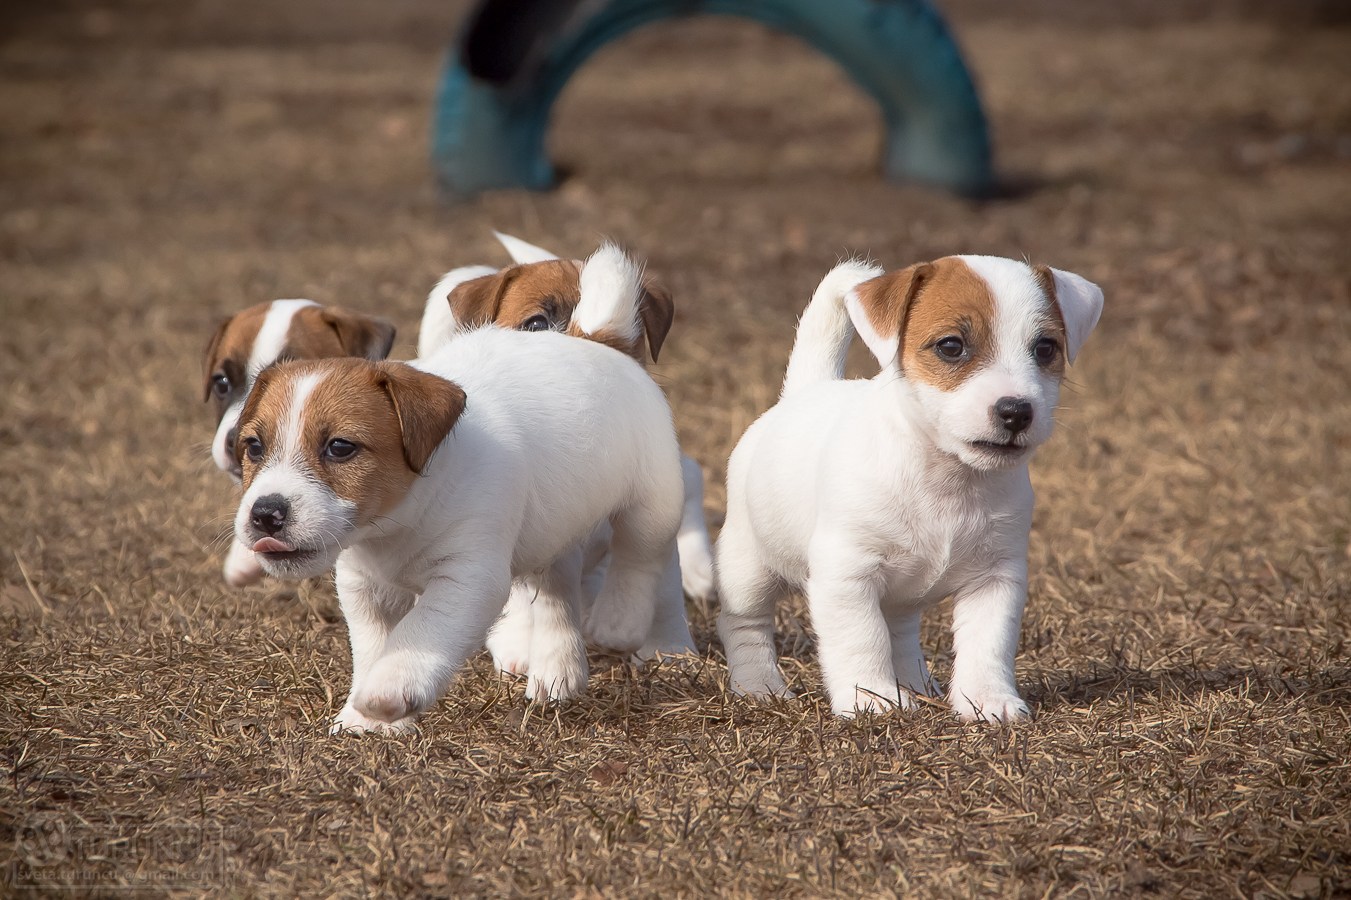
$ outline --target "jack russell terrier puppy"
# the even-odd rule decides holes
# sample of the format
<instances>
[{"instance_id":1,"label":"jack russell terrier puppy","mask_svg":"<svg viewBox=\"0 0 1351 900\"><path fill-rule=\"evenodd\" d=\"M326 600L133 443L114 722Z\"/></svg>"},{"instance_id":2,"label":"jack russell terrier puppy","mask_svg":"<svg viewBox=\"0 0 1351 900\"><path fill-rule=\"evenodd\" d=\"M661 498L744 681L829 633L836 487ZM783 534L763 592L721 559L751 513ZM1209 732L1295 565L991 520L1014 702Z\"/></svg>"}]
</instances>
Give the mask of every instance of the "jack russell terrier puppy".
<instances>
[{"instance_id":1,"label":"jack russell terrier puppy","mask_svg":"<svg viewBox=\"0 0 1351 900\"><path fill-rule=\"evenodd\" d=\"M313 359L354 356L375 360L384 359L389 353L395 337L395 327L389 321L336 307L325 307L306 299L286 299L256 304L219 323L205 354L204 400L213 402L218 424L210 451L216 466L239 482L242 473L235 455L236 433L239 415L255 379L264 368L282 359ZM232 541L222 574L231 586L244 586L260 580L264 573L252 552Z\"/></svg>"},{"instance_id":2,"label":"jack russell terrier puppy","mask_svg":"<svg viewBox=\"0 0 1351 900\"><path fill-rule=\"evenodd\" d=\"M505 234L495 233L517 264L501 270L483 266L462 267L449 273L430 291L419 337L419 356L427 356L462 332L490 324L525 331L557 331L577 337L601 340L644 363L644 336L652 359L656 361L673 319L674 308L667 290L644 276L638 310L643 328L624 335L595 331L595 324L580 312L582 261L561 259L552 253ZM660 654L680 654L695 650L686 622L682 592L707 603L713 594L712 549L703 510L703 478L698 462L682 454L681 461L685 493L675 584L665 586L652 633L638 656L644 659ZM488 647L499 670L520 675L528 669L528 650L531 643L531 608L536 586L524 582L514 587L504 614L489 632ZM609 536L603 523L582 549L583 603L598 593L604 577Z\"/></svg>"},{"instance_id":3,"label":"jack russell terrier puppy","mask_svg":"<svg viewBox=\"0 0 1351 900\"><path fill-rule=\"evenodd\" d=\"M352 689L333 731L401 731L438 698L464 660L483 645L487 630L507 600L512 578L533 575L541 588L533 606L537 626L530 652L531 682L585 682L586 660L579 622L577 548L601 521L609 521L611 563L585 627L599 644L630 653L640 648L652 627L659 588L674 552L683 499L679 454L669 407L660 389L637 362L599 342L488 327L459 336L436 355L409 364L348 359L281 363L261 373L240 417L238 442L245 490L236 520L236 536L275 577L302 578L323 573L336 563L338 596L352 639ZM584 264L581 308L595 314L597 330L627 335L637 328L640 273L617 249L606 246Z\"/></svg>"},{"instance_id":4,"label":"jack russell terrier puppy","mask_svg":"<svg viewBox=\"0 0 1351 900\"><path fill-rule=\"evenodd\" d=\"M734 691L751 696L790 695L778 666L773 637L774 602L785 590L803 590L818 639L824 684L835 714L913 706L913 693L932 693L932 682L919 641L921 612L952 595L955 662L947 701L964 720L1015 720L1030 714L1015 685L1014 661L1027 590L1027 547L1034 503L1027 462L1049 435L1064 372L1099 319L1104 297L1099 287L1074 274L989 256L955 256L892 272L851 261L825 276L801 319L779 403L750 426L729 460L727 518L716 548L721 611L719 626ZM856 329L882 368L870 380L843 380L844 356Z\"/></svg>"}]
</instances>

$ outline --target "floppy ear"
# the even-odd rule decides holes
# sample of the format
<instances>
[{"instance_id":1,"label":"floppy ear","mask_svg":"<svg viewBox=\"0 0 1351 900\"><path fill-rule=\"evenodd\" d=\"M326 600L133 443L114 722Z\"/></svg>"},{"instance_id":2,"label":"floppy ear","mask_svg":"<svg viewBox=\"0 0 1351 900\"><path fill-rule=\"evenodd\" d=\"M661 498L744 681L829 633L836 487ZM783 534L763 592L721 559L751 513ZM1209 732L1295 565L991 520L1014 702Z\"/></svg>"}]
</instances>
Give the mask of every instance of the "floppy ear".
<instances>
[{"instance_id":1,"label":"floppy ear","mask_svg":"<svg viewBox=\"0 0 1351 900\"><path fill-rule=\"evenodd\" d=\"M887 273L857 285L845 295L845 306L854 327L884 370L898 363L901 353L901 343L907 315L914 298L933 272L932 263L920 263L895 272Z\"/></svg>"},{"instance_id":2,"label":"floppy ear","mask_svg":"<svg viewBox=\"0 0 1351 900\"><path fill-rule=\"evenodd\" d=\"M642 321L651 357L656 362L661 348L673 322L674 314L674 306L670 291L652 279L644 278L642 285L642 294L639 301L639 314Z\"/></svg>"},{"instance_id":3,"label":"floppy ear","mask_svg":"<svg viewBox=\"0 0 1351 900\"><path fill-rule=\"evenodd\" d=\"M1066 355L1068 362L1073 363L1082 345L1098 322L1104 304L1104 294L1098 286L1076 274L1039 265L1036 269L1039 279L1050 297L1057 305L1066 330Z\"/></svg>"},{"instance_id":4,"label":"floppy ear","mask_svg":"<svg viewBox=\"0 0 1351 900\"><path fill-rule=\"evenodd\" d=\"M353 312L337 307L323 307L321 317L336 333L340 344L347 355L377 361L385 359L392 348L396 332L395 326L386 319Z\"/></svg>"},{"instance_id":5,"label":"floppy ear","mask_svg":"<svg viewBox=\"0 0 1351 900\"><path fill-rule=\"evenodd\" d=\"M220 344L232 319L228 317L219 323L206 349L204 361L205 374L204 379L203 402L210 400L212 391L212 378L216 365Z\"/></svg>"},{"instance_id":6,"label":"floppy ear","mask_svg":"<svg viewBox=\"0 0 1351 900\"><path fill-rule=\"evenodd\" d=\"M531 244L513 236L494 231L493 234L506 250L514 263L521 264L549 261L559 259L558 255L543 248Z\"/></svg>"},{"instance_id":7,"label":"floppy ear","mask_svg":"<svg viewBox=\"0 0 1351 900\"><path fill-rule=\"evenodd\" d=\"M399 422L406 465L413 471L421 475L436 450L450 433L466 406L466 394L458 385L403 363L385 361L377 364L377 381L389 397Z\"/></svg>"},{"instance_id":8,"label":"floppy ear","mask_svg":"<svg viewBox=\"0 0 1351 900\"><path fill-rule=\"evenodd\" d=\"M447 299L458 330L483 326L492 323L496 318L502 297L510 283L519 272L519 266L511 266L496 273L475 278L460 283L449 292Z\"/></svg>"}]
</instances>

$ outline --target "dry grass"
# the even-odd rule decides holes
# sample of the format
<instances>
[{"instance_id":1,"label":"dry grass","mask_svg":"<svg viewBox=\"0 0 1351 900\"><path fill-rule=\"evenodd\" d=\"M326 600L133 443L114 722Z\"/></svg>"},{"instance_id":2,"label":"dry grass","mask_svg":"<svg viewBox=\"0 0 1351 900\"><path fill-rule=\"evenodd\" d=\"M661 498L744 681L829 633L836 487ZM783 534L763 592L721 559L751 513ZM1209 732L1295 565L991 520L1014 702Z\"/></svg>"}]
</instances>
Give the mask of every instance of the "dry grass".
<instances>
[{"instance_id":1,"label":"dry grass","mask_svg":"<svg viewBox=\"0 0 1351 900\"><path fill-rule=\"evenodd\" d=\"M645 32L600 55L563 98L554 142L575 178L549 196L505 194L450 208L435 195L424 158L430 91L458 10L435 3L150 3L37 8L0 29L0 385L0 624L3 628L0 854L8 890L32 876L93 890L119 884L243 893L970 895L1344 896L1351 892L1351 558L1351 178L1351 33L1212 12L1195 2L1174 18L1138 4L1084 22L1050 0L1012 14L954 2L952 14L985 90L1005 171L1027 190L984 206L875 180L873 112L826 61L752 26L702 21ZM1032 591L1018 675L1038 719L1012 729L958 726L941 708L841 724L818 695L810 630L786 610L780 633L803 701L760 708L729 698L708 610L692 610L706 665L641 673L597 658L589 697L560 709L532 708L480 658L411 739L329 739L322 727L347 689L345 633L327 582L228 592L217 575L231 492L207 461L208 415L198 402L198 354L216 317L264 298L301 295L385 312L405 326L395 352L410 353L423 291L449 265L502 258L487 237L491 225L575 253L609 233L643 252L676 293L680 314L658 376L670 391L687 449L707 465L715 521L726 452L777 391L796 313L821 274L842 252L865 251L891 266L958 250L1024 255L1082 272L1107 288L1106 317L1075 370L1059 434L1038 459ZM925 633L941 678L950 651L940 614Z\"/></svg>"}]
</instances>

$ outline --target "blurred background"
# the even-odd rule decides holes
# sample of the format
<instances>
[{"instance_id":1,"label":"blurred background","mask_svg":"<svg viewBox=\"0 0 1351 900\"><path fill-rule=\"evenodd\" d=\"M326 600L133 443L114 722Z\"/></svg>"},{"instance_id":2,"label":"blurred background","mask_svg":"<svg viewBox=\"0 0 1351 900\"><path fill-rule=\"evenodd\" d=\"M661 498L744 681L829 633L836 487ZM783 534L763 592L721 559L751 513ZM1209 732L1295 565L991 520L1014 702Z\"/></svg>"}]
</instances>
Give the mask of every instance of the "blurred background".
<instances>
[{"instance_id":1,"label":"blurred background","mask_svg":"<svg viewBox=\"0 0 1351 900\"><path fill-rule=\"evenodd\" d=\"M747 21L703 18L651 26L601 50L556 104L549 145L566 177L552 193L504 191L452 203L437 189L428 154L439 72L469 5L461 2L133 0L8 4L0 14L0 605L7 704L0 711L0 825L19 835L34 811L122 828L207 816L219 830L225 871L241 891L690 892L1029 894L1060 890L1335 894L1351 890L1347 723L1351 545L1351 20L1346 3L942 1L989 116L1001 191L985 202L880 179L878 112L836 65L803 43ZM798 608L786 610L780 633L803 704L769 711L728 701L709 609L690 610L708 666L690 677L598 668L590 700L522 722L520 687L497 682L481 659L412 742L326 742L322 723L347 688L345 633L327 582L227 591L218 573L235 495L207 458L213 422L201 397L201 354L218 319L265 299L301 296L389 316L401 327L395 357L411 356L426 290L455 265L507 262L492 228L577 257L613 236L674 291L678 317L654 374L670 395L685 449L705 466L710 522L721 523L725 458L744 428L776 399L796 317L822 274L844 255L866 254L891 269L949 253L995 253L1071 269L1104 286L1105 316L1072 373L1056 438L1037 456L1031 596L1018 677L1040 718L1013 733L956 727L940 709L853 726L822 717L810 633ZM944 614L924 632L941 679L948 664Z\"/></svg>"}]
</instances>

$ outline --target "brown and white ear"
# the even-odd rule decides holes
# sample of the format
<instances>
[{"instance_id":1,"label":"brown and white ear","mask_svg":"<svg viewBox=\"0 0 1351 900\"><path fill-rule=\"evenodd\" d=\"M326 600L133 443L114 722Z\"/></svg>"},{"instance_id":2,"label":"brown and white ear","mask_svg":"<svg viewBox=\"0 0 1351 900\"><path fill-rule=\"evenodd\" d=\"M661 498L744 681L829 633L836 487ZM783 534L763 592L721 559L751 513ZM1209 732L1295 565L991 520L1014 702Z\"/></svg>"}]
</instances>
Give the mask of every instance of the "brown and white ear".
<instances>
[{"instance_id":1,"label":"brown and white ear","mask_svg":"<svg viewBox=\"0 0 1351 900\"><path fill-rule=\"evenodd\" d=\"M466 394L458 385L403 363L385 361L377 364L377 381L390 398L400 425L405 461L412 471L421 474L436 450L448 436L466 406Z\"/></svg>"},{"instance_id":2,"label":"brown and white ear","mask_svg":"<svg viewBox=\"0 0 1351 900\"><path fill-rule=\"evenodd\" d=\"M1039 265L1037 272L1059 309L1066 331L1066 356L1069 362L1073 363L1081 347L1098 322L1102 311L1104 300L1103 291L1095 284L1076 274Z\"/></svg>"},{"instance_id":3,"label":"brown and white ear","mask_svg":"<svg viewBox=\"0 0 1351 900\"><path fill-rule=\"evenodd\" d=\"M639 312L652 361L657 362L659 352L672 325L674 317L674 306L671 294L664 286L649 278L644 278L642 284L642 295L639 301Z\"/></svg>"},{"instance_id":4,"label":"brown and white ear","mask_svg":"<svg viewBox=\"0 0 1351 900\"><path fill-rule=\"evenodd\" d=\"M218 353L221 343L230 323L233 318L226 318L219 323L206 349L204 360L204 366L205 374L204 379L203 402L210 400L212 393L212 380L218 361Z\"/></svg>"},{"instance_id":5,"label":"brown and white ear","mask_svg":"<svg viewBox=\"0 0 1351 900\"><path fill-rule=\"evenodd\" d=\"M560 258L556 253L531 244L518 238L494 230L493 234L506 250L515 264L527 264L555 260Z\"/></svg>"},{"instance_id":6,"label":"brown and white ear","mask_svg":"<svg viewBox=\"0 0 1351 900\"><path fill-rule=\"evenodd\" d=\"M884 370L898 364L906 318L912 301L932 272L931 263L919 263L898 271L887 273L859 284L845 295L845 306L855 329Z\"/></svg>"},{"instance_id":7,"label":"brown and white ear","mask_svg":"<svg viewBox=\"0 0 1351 900\"><path fill-rule=\"evenodd\" d=\"M457 287L472 280L496 275L498 270L492 267L476 265L457 268L445 274L429 293L419 331L417 352L419 357L427 357L465 328L457 319L449 298Z\"/></svg>"},{"instance_id":8,"label":"brown and white ear","mask_svg":"<svg viewBox=\"0 0 1351 900\"><path fill-rule=\"evenodd\" d=\"M321 317L336 333L340 344L346 354L353 357L360 357L375 361L383 360L389 355L396 335L396 328L389 320L351 311L337 307L323 307Z\"/></svg>"}]
</instances>

